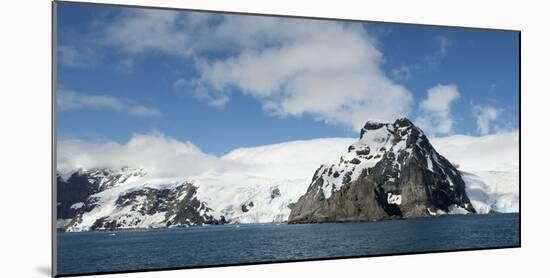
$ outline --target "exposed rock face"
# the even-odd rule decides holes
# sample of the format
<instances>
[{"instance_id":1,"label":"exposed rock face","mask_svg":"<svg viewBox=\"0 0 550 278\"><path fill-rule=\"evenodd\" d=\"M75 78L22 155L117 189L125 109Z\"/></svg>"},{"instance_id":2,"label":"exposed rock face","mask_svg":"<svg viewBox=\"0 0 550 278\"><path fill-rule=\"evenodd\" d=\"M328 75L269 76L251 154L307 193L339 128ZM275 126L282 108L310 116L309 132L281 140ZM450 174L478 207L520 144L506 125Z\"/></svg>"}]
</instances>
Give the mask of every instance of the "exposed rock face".
<instances>
[{"instance_id":1,"label":"exposed rock face","mask_svg":"<svg viewBox=\"0 0 550 278\"><path fill-rule=\"evenodd\" d=\"M67 180L64 180L58 173L57 178L57 210L58 218L64 219L73 218L76 214L76 208L80 207L91 195L111 188L117 184L126 182L130 179L144 176L145 172L141 169L133 169L123 168L117 171L109 169L96 169L88 171L78 170L71 174Z\"/></svg>"},{"instance_id":2,"label":"exposed rock face","mask_svg":"<svg viewBox=\"0 0 550 278\"><path fill-rule=\"evenodd\" d=\"M147 216L156 218L160 217L159 222L165 227L185 225L220 224L225 224L225 219L222 217L219 221L207 213L211 211L204 202L200 202L196 197L196 187L189 183L185 183L172 189L165 189L145 188L141 190L133 191L118 197L116 201L118 212L114 215L98 218L91 227L92 230L109 230L135 227L139 227L142 221L147 221Z\"/></svg>"},{"instance_id":3,"label":"exposed rock face","mask_svg":"<svg viewBox=\"0 0 550 278\"><path fill-rule=\"evenodd\" d=\"M323 165L316 171L306 193L294 205L289 217L289 223L300 223L373 220L407 217L416 217L445 214L458 210L475 213L465 190L465 185L460 173L452 164L435 150L424 133L405 117L392 123L381 123L367 122L361 131L360 140L349 147L347 153L342 156L339 164Z\"/></svg>"},{"instance_id":4,"label":"exposed rock face","mask_svg":"<svg viewBox=\"0 0 550 278\"><path fill-rule=\"evenodd\" d=\"M196 196L197 188L193 184L184 182L174 185L169 185L159 188L153 188L139 183L125 190L118 190L133 179L137 180L147 174L142 170L124 168L117 171L107 169L81 170L75 172L65 181L61 176L57 176L58 219L65 219L59 229L70 231L95 230L106 230L132 228L161 227L168 227L184 225L223 224L227 222L223 215L214 216L205 202L201 202ZM114 207L105 210L101 210L106 206L110 206L103 201L113 198ZM88 216L97 212L98 216ZM106 215L103 211L108 211Z\"/></svg>"},{"instance_id":5,"label":"exposed rock face","mask_svg":"<svg viewBox=\"0 0 550 278\"><path fill-rule=\"evenodd\" d=\"M78 204L82 203L86 201L88 197L97 192L93 185L87 179L80 176L75 173L66 181L62 179L58 174L57 177L57 215L58 219L64 219L73 218L76 214L76 210L71 208L74 204Z\"/></svg>"}]
</instances>

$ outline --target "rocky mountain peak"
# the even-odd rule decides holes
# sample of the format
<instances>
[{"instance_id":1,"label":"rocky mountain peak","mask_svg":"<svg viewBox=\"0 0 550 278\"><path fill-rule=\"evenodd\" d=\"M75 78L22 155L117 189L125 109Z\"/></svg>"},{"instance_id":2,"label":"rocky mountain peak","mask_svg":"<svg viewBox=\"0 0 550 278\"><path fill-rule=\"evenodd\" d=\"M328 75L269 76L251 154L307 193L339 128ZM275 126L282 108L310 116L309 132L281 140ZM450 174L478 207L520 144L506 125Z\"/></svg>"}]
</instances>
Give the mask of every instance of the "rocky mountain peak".
<instances>
[{"instance_id":1,"label":"rocky mountain peak","mask_svg":"<svg viewBox=\"0 0 550 278\"><path fill-rule=\"evenodd\" d=\"M410 127L416 129L422 133L419 128L414 125L408 118L405 117L396 119L393 123L388 123L373 121L367 121L362 129L361 128L360 135L360 139L362 139L365 134L369 131L381 129L381 128L385 127L389 130L394 130L398 128L405 129Z\"/></svg>"},{"instance_id":2,"label":"rocky mountain peak","mask_svg":"<svg viewBox=\"0 0 550 278\"><path fill-rule=\"evenodd\" d=\"M303 222L305 218L316 217L312 209L318 210L329 204L333 204L342 198L355 198L351 204L340 204L344 207L348 206L350 210L359 209L363 214L356 215L348 210L346 218L374 219L397 216L411 217L447 213L457 207L469 212L475 212L465 192L465 186L459 171L433 148L425 134L407 118L400 118L391 123L367 122L361 131L360 139L348 147L347 152L341 156L339 163L322 165L315 173L308 191L297 203L292 212L289 221ZM366 196L349 196L352 188ZM372 214L366 214L363 202L367 202ZM338 218L333 212L327 211L323 217L317 215L323 219L329 215Z\"/></svg>"}]
</instances>

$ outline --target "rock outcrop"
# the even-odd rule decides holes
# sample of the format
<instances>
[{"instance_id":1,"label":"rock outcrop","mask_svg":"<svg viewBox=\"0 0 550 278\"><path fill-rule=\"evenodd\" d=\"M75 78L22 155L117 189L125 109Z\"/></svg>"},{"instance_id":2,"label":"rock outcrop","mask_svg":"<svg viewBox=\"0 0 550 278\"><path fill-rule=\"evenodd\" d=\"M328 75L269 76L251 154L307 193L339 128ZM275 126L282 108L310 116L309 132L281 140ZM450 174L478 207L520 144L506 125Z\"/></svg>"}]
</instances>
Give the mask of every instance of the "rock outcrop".
<instances>
[{"instance_id":1,"label":"rock outcrop","mask_svg":"<svg viewBox=\"0 0 550 278\"><path fill-rule=\"evenodd\" d=\"M351 145L338 164L323 165L316 171L306 192L293 206L288 221L290 223L308 223L350 221L362 221L441 215L458 211L472 213L476 213L465 191L465 184L459 171L433 148L425 134L408 119L402 118L392 123L367 122L361 131L359 141Z\"/></svg>"},{"instance_id":2,"label":"rock outcrop","mask_svg":"<svg viewBox=\"0 0 550 278\"><path fill-rule=\"evenodd\" d=\"M59 174L57 178L57 218L65 221L58 221L58 229L68 231L109 230L135 228L166 227L191 226L209 224L223 224L227 223L224 215L215 215L205 202L200 201L197 197L197 187L190 183L182 182L175 184L158 185L152 187L139 181L146 173L141 169L133 169L123 168L118 170L104 169L82 170L75 171L65 181ZM134 181L134 184L126 188L125 186Z\"/></svg>"}]
</instances>

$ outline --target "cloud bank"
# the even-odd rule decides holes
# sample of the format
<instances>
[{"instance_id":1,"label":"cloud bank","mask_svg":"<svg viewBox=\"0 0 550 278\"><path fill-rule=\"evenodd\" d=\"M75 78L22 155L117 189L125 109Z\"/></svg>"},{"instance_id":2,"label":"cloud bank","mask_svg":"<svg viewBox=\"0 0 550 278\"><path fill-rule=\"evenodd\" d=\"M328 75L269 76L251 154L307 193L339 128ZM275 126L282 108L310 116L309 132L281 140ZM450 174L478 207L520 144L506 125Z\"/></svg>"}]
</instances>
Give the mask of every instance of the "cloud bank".
<instances>
[{"instance_id":1,"label":"cloud bank","mask_svg":"<svg viewBox=\"0 0 550 278\"><path fill-rule=\"evenodd\" d=\"M355 139L347 138L332 138L290 142L250 148L238 148L223 156L216 156L204 153L195 145L188 141L180 141L158 133L136 134L127 142L123 144L112 141L94 142L76 139L61 140L58 144L58 154L57 161L58 171L62 173L68 173L76 169L112 168L116 169L124 167L143 168L148 172L149 176L167 178L171 177L179 179L204 175L209 177L227 173L245 176L261 176L282 179L302 179L309 180L315 169L325 162L336 162L340 156Z\"/></svg>"},{"instance_id":2,"label":"cloud bank","mask_svg":"<svg viewBox=\"0 0 550 278\"><path fill-rule=\"evenodd\" d=\"M220 170L231 167L231 163L220 163L219 159L213 156L205 154L195 145L187 141L179 141L159 133L135 134L125 145L113 141L99 142L92 142L78 139L62 140L58 143L58 170L63 173L76 169L111 168L115 169L124 167L141 168L161 176L177 176L182 177L196 175L205 171Z\"/></svg>"},{"instance_id":3,"label":"cloud bank","mask_svg":"<svg viewBox=\"0 0 550 278\"><path fill-rule=\"evenodd\" d=\"M389 79L381 68L382 54L375 46L374 40L361 25L317 20L289 19L250 16L216 15L197 13L179 13L172 11L137 10L125 13L113 23L105 26L103 33L103 42L130 54L151 51L185 58L194 62L197 76L182 78L174 82L174 89L191 95L200 101L219 108L230 101L230 91L238 91L255 98L270 115L281 117L297 117L308 115L319 121L342 125L355 130L359 129L367 119L389 121L409 113L413 100L412 94L408 90Z\"/></svg>"}]
</instances>

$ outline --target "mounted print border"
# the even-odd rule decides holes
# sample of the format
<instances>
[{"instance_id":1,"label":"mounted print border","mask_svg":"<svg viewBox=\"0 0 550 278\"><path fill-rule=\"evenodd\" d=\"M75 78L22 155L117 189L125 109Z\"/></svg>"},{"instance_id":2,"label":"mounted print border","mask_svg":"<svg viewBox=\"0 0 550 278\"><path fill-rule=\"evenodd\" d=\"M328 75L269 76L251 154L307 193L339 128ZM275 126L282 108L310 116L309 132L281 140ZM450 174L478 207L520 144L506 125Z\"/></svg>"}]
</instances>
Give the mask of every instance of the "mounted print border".
<instances>
[{"instance_id":1,"label":"mounted print border","mask_svg":"<svg viewBox=\"0 0 550 278\"><path fill-rule=\"evenodd\" d=\"M52 275L56 277L385 256L521 247L521 31L374 21L61 1L52 4Z\"/></svg>"}]
</instances>

